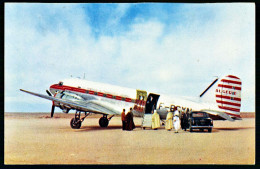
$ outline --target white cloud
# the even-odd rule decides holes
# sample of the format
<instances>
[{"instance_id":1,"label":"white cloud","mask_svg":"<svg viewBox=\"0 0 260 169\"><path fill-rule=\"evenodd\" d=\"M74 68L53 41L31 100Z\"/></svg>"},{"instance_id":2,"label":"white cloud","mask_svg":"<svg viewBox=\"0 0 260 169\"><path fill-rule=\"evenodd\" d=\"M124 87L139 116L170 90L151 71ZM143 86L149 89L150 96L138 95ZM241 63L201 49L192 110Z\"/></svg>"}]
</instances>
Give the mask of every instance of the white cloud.
<instances>
[{"instance_id":1,"label":"white cloud","mask_svg":"<svg viewBox=\"0 0 260 169\"><path fill-rule=\"evenodd\" d=\"M71 75L82 77L84 72L89 80L102 82L162 93L197 96L211 83L212 77L218 75L233 74L239 76L243 81L243 87L242 92L249 92L251 97L243 93L245 100L251 99L254 94L254 50L255 46L254 41L255 32L254 27L254 4L224 4L220 5L210 4L206 5L202 4L198 5L188 4L181 8L184 15L182 23L175 23L176 27L171 30L171 23L166 23L154 18L147 19L137 18L126 32L120 32L114 36L105 35L95 38L92 33L92 27L85 22L90 17L85 15L84 10L77 5L59 4L53 4L39 5L42 9L37 8L33 5L27 4L18 10L19 5L6 4L5 43L5 80L7 97L21 97L25 96L15 89L23 88L38 92L47 89L49 85ZM115 10L114 14L108 19L113 19L113 15L118 17L109 24L115 25L126 15L126 11L132 5L126 4L120 4ZM207 16L209 10L214 17L204 22L200 19ZM248 106L243 107L243 111L252 110L253 104L247 101ZM11 104L14 98L5 100ZM56 23L51 23L53 18Z\"/></svg>"}]
</instances>

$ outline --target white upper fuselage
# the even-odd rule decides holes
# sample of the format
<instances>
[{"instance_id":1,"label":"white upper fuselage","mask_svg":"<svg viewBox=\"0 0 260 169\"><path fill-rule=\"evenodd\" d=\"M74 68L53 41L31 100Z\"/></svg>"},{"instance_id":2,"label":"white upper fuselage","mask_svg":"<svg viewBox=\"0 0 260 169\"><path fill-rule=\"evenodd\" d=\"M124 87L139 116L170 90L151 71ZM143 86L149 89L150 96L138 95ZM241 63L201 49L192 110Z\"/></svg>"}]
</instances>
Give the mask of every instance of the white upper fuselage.
<instances>
[{"instance_id":1,"label":"white upper fuselage","mask_svg":"<svg viewBox=\"0 0 260 169\"><path fill-rule=\"evenodd\" d=\"M50 86L50 90L54 95L58 91L64 90L66 91L70 91L81 94L81 95L85 96L86 100L91 98L92 99L100 100L108 103L112 103L114 105L114 109L116 109L119 115L122 111L122 109L126 109L127 112L131 106L134 108L133 114L137 116L143 116L145 109L146 100L140 100L137 97L137 90L129 88L106 84L84 80L84 79L71 78L69 79L60 80L59 84L55 84ZM185 107L191 108L194 110L200 110L204 106L208 106L202 103L186 100L180 98L170 97L166 95L160 95L159 99L155 108L157 109L161 108L170 107L170 105L180 106ZM163 107L160 107L161 103L163 103ZM148 96L150 92L147 92Z\"/></svg>"}]
</instances>

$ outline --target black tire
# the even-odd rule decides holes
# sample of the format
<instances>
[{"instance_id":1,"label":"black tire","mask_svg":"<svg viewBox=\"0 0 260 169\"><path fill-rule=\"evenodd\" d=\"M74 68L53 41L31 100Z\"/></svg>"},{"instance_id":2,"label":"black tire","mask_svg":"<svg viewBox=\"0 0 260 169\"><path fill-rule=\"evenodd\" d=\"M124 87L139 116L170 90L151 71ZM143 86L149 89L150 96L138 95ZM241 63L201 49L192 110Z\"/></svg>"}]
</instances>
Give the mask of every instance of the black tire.
<instances>
[{"instance_id":1,"label":"black tire","mask_svg":"<svg viewBox=\"0 0 260 169\"><path fill-rule=\"evenodd\" d=\"M77 122L75 118L72 118L70 122L70 125L72 129L79 129L81 127L81 123L82 123L79 119Z\"/></svg>"},{"instance_id":2,"label":"black tire","mask_svg":"<svg viewBox=\"0 0 260 169\"><path fill-rule=\"evenodd\" d=\"M200 132L203 132L204 130L205 129L200 129Z\"/></svg>"},{"instance_id":3,"label":"black tire","mask_svg":"<svg viewBox=\"0 0 260 169\"><path fill-rule=\"evenodd\" d=\"M188 130L191 132L193 132L193 129L191 128Z\"/></svg>"},{"instance_id":4,"label":"black tire","mask_svg":"<svg viewBox=\"0 0 260 169\"><path fill-rule=\"evenodd\" d=\"M209 128L208 131L210 134L212 132L212 128Z\"/></svg>"},{"instance_id":5,"label":"black tire","mask_svg":"<svg viewBox=\"0 0 260 169\"><path fill-rule=\"evenodd\" d=\"M99 121L100 128L101 127L107 127L109 123L108 119L105 117L101 117Z\"/></svg>"}]
</instances>

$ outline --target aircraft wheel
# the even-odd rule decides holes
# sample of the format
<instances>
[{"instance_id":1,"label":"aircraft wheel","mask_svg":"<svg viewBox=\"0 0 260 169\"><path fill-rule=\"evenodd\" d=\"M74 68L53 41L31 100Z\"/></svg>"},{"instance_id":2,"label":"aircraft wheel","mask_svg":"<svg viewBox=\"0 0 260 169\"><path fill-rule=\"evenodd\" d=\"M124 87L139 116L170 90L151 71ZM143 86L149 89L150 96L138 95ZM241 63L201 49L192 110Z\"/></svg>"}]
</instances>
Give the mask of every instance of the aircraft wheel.
<instances>
[{"instance_id":1,"label":"aircraft wheel","mask_svg":"<svg viewBox=\"0 0 260 169\"><path fill-rule=\"evenodd\" d=\"M212 128L209 128L208 130L209 134L212 130Z\"/></svg>"},{"instance_id":2,"label":"aircraft wheel","mask_svg":"<svg viewBox=\"0 0 260 169\"><path fill-rule=\"evenodd\" d=\"M70 122L70 125L72 129L79 129L81 126L81 122L79 119L77 122L75 118L72 118Z\"/></svg>"},{"instance_id":3,"label":"aircraft wheel","mask_svg":"<svg viewBox=\"0 0 260 169\"><path fill-rule=\"evenodd\" d=\"M99 121L100 128L101 127L107 127L109 123L108 119L105 117L101 117Z\"/></svg>"},{"instance_id":4,"label":"aircraft wheel","mask_svg":"<svg viewBox=\"0 0 260 169\"><path fill-rule=\"evenodd\" d=\"M190 126L189 128L189 131L192 132L193 132L193 130Z\"/></svg>"}]
</instances>

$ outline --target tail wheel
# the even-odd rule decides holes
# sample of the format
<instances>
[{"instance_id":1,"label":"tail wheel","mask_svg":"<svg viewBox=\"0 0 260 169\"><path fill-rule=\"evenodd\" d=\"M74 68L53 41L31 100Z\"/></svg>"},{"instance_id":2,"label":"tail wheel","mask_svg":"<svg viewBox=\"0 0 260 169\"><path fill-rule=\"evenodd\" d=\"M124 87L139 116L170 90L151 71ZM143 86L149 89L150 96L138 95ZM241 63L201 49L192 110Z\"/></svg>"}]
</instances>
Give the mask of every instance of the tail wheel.
<instances>
[{"instance_id":1,"label":"tail wheel","mask_svg":"<svg viewBox=\"0 0 260 169\"><path fill-rule=\"evenodd\" d=\"M109 123L109 120L105 117L101 117L99 121L100 128L101 127L107 127Z\"/></svg>"},{"instance_id":2,"label":"tail wheel","mask_svg":"<svg viewBox=\"0 0 260 169\"><path fill-rule=\"evenodd\" d=\"M72 118L70 122L70 125L72 129L79 129L81 127L81 123L82 123L79 119L77 120L74 118Z\"/></svg>"}]
</instances>

